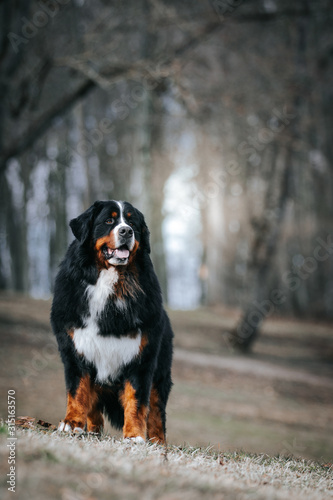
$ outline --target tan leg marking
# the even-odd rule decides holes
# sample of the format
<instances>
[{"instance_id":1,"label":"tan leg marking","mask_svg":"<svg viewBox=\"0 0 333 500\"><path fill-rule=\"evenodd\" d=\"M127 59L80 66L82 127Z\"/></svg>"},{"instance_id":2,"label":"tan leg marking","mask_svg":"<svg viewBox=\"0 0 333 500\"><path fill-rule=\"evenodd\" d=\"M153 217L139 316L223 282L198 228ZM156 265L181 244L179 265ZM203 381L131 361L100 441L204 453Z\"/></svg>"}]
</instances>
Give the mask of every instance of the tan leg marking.
<instances>
[{"instance_id":1,"label":"tan leg marking","mask_svg":"<svg viewBox=\"0 0 333 500\"><path fill-rule=\"evenodd\" d=\"M131 438L140 436L144 441L146 438L147 424L147 420L148 408L142 404L139 408L138 403L136 396L136 392L130 382L126 381L124 389L120 397L121 403L124 409L124 415L123 438Z\"/></svg>"},{"instance_id":2,"label":"tan leg marking","mask_svg":"<svg viewBox=\"0 0 333 500\"><path fill-rule=\"evenodd\" d=\"M91 383L90 376L87 374L81 378L79 385L74 396L69 393L67 395L67 409L65 418L61 427L62 430L70 426L71 430L79 429L84 430L87 423L88 425L88 431L100 432L102 425L103 427L104 420L101 412L97 409L98 399L98 394L95 387Z\"/></svg>"},{"instance_id":3,"label":"tan leg marking","mask_svg":"<svg viewBox=\"0 0 333 500\"><path fill-rule=\"evenodd\" d=\"M165 437L161 415L161 413L158 405L159 397L156 389L153 387L151 391L150 400L150 410L149 410L147 427L148 435L148 439L149 439L158 443L163 444L165 443Z\"/></svg>"},{"instance_id":4,"label":"tan leg marking","mask_svg":"<svg viewBox=\"0 0 333 500\"><path fill-rule=\"evenodd\" d=\"M101 411L98 407L98 394L94 389L91 393L91 406L87 416L87 431L89 432L100 433L104 426L104 418Z\"/></svg>"}]
</instances>

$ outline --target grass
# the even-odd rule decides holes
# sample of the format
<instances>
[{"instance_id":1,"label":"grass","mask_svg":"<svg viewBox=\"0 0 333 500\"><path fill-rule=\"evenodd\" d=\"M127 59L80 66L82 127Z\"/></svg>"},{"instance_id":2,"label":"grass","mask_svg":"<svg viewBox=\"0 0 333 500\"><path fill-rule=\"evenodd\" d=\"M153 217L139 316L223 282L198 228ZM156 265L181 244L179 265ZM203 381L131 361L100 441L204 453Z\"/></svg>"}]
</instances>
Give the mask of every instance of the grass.
<instances>
[{"instance_id":1,"label":"grass","mask_svg":"<svg viewBox=\"0 0 333 500\"><path fill-rule=\"evenodd\" d=\"M20 500L33 498L37 500L46 498L67 500L118 499L188 499L208 498L241 500L260 499L284 500L288 498L325 500L333 497L333 483L332 464L325 464L289 457L273 457L243 452L232 452L217 451L209 447L176 446L171 445L167 448L149 443L142 445L131 445L107 435L100 437L85 435L80 437L61 435L53 431L44 431L33 429L25 430L17 429L18 477L17 493ZM3 464L7 453L5 434L0 435L1 449L1 461ZM11 498L6 490L6 485L2 484L1 498Z\"/></svg>"},{"instance_id":2,"label":"grass","mask_svg":"<svg viewBox=\"0 0 333 500\"><path fill-rule=\"evenodd\" d=\"M8 432L8 428L7 425L3 424L0 424L0 435L5 434L6 436Z\"/></svg>"}]
</instances>

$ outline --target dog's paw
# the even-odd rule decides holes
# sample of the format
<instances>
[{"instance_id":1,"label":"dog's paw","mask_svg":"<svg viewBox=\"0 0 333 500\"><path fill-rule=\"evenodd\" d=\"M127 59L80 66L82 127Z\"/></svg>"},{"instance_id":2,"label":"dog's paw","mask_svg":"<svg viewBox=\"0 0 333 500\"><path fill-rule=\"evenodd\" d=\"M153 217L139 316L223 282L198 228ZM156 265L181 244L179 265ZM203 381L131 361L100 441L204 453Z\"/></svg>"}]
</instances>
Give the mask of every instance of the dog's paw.
<instances>
[{"instance_id":1,"label":"dog's paw","mask_svg":"<svg viewBox=\"0 0 333 500\"><path fill-rule=\"evenodd\" d=\"M72 431L71 426L63 421L62 420L59 424L57 431L60 432L64 432L71 433Z\"/></svg>"},{"instance_id":2,"label":"dog's paw","mask_svg":"<svg viewBox=\"0 0 333 500\"><path fill-rule=\"evenodd\" d=\"M59 424L57 431L59 432L74 433L74 434L81 435L84 431L85 430L80 427L74 427L74 430L68 422L62 421Z\"/></svg>"},{"instance_id":3,"label":"dog's paw","mask_svg":"<svg viewBox=\"0 0 333 500\"><path fill-rule=\"evenodd\" d=\"M80 427L75 427L73 431L74 435L75 434L81 435L84 431L85 430Z\"/></svg>"},{"instance_id":4,"label":"dog's paw","mask_svg":"<svg viewBox=\"0 0 333 500\"><path fill-rule=\"evenodd\" d=\"M141 436L138 436L134 437L124 438L124 442L128 444L144 444L145 442L145 441Z\"/></svg>"}]
</instances>

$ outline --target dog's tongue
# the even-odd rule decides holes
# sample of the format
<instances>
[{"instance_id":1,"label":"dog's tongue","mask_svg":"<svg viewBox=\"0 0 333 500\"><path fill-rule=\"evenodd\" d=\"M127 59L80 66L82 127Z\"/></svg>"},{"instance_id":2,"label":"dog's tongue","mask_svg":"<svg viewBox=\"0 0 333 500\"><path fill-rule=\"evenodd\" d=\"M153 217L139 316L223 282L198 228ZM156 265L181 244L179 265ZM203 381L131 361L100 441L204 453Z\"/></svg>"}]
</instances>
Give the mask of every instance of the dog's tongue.
<instances>
[{"instance_id":1,"label":"dog's tongue","mask_svg":"<svg viewBox=\"0 0 333 500\"><path fill-rule=\"evenodd\" d=\"M126 258L129 256L129 250L127 249L116 249L114 252L114 256L121 259Z\"/></svg>"}]
</instances>

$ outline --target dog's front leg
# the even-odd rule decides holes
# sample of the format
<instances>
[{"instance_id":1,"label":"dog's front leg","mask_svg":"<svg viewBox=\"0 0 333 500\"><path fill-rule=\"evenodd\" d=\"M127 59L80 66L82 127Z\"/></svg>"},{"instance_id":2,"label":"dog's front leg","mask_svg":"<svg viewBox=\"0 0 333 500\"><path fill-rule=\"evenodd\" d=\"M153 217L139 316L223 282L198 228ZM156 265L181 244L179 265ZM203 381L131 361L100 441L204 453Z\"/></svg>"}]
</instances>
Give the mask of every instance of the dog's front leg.
<instances>
[{"instance_id":1,"label":"dog's front leg","mask_svg":"<svg viewBox=\"0 0 333 500\"><path fill-rule=\"evenodd\" d=\"M124 410L124 418L123 435L124 439L130 439L138 443L144 442L146 438L147 428L148 406L142 402L142 398L138 398L136 389L128 379L125 383L124 389L119 397Z\"/></svg>"},{"instance_id":2,"label":"dog's front leg","mask_svg":"<svg viewBox=\"0 0 333 500\"><path fill-rule=\"evenodd\" d=\"M92 405L92 394L90 378L88 374L81 377L78 385L75 390L69 390L67 394L67 409L65 418L59 425L58 430L67 432L82 433L85 429L87 422L87 417Z\"/></svg>"}]
</instances>

